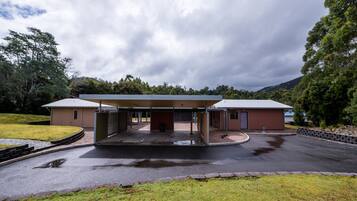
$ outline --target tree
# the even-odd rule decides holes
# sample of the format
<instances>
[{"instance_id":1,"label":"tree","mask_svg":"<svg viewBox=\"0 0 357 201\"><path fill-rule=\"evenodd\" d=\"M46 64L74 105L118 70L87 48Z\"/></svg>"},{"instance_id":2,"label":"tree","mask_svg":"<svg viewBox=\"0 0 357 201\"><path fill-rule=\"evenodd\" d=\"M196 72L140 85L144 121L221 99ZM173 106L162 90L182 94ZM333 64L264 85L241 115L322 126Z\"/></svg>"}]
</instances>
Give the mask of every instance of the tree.
<instances>
[{"instance_id":1,"label":"tree","mask_svg":"<svg viewBox=\"0 0 357 201\"><path fill-rule=\"evenodd\" d=\"M149 93L150 89L150 87L147 82L143 82L140 78L135 78L131 75L126 75L126 77L119 80L119 82L114 82L113 85L113 89L114 93L121 94L140 94Z\"/></svg>"},{"instance_id":2,"label":"tree","mask_svg":"<svg viewBox=\"0 0 357 201\"><path fill-rule=\"evenodd\" d=\"M12 89L13 85L11 81L12 78L14 73L11 65L6 59L6 58L1 55L0 56L0 111L5 112L11 112L12 110L15 106L15 104L11 98L13 96L13 92L14 92Z\"/></svg>"},{"instance_id":3,"label":"tree","mask_svg":"<svg viewBox=\"0 0 357 201\"><path fill-rule=\"evenodd\" d=\"M28 28L29 33L19 33L14 31L10 31L8 36L3 39L4 43L0 45L0 49L2 70L7 72L6 81L10 85L5 87L6 93L11 93L11 101L15 106L14 111L28 113L40 113L45 111L40 106L52 100L68 96L68 81L66 71L70 61L70 59L61 57L53 36L49 33L40 31L39 29L32 28Z\"/></svg>"},{"instance_id":4,"label":"tree","mask_svg":"<svg viewBox=\"0 0 357 201\"><path fill-rule=\"evenodd\" d=\"M349 105L346 109L346 111L349 115L350 123L351 123L356 126L357 126L357 86L352 90L351 91L352 96L351 101Z\"/></svg>"},{"instance_id":5,"label":"tree","mask_svg":"<svg viewBox=\"0 0 357 201\"><path fill-rule=\"evenodd\" d=\"M108 94L113 93L113 84L110 82L94 78L86 77L73 77L70 81L70 86L69 84L70 92L70 93L72 97L78 97L80 93L81 94Z\"/></svg>"},{"instance_id":6,"label":"tree","mask_svg":"<svg viewBox=\"0 0 357 201\"><path fill-rule=\"evenodd\" d=\"M297 125L304 126L305 124L305 119L303 111L297 106L295 107L294 108L294 116L293 114L294 123Z\"/></svg>"},{"instance_id":7,"label":"tree","mask_svg":"<svg viewBox=\"0 0 357 201\"><path fill-rule=\"evenodd\" d=\"M293 98L307 114L308 118L313 121L314 124L319 125L321 121L323 124L330 125L344 122L346 115L345 111L350 101L348 94L349 89L356 85L357 81L357 5L356 1L336 0L326 0L325 5L329 10L329 14L321 18L309 33L306 45L306 51L303 58L305 63L302 69L304 77L294 92L299 95Z\"/></svg>"}]
</instances>

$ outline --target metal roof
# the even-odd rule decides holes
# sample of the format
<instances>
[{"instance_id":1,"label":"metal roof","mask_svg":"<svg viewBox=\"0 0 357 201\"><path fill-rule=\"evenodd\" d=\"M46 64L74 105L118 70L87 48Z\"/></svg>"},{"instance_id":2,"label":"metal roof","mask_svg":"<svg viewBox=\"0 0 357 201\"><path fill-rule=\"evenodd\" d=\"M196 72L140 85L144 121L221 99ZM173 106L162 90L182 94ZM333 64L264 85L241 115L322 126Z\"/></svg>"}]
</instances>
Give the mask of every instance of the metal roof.
<instances>
[{"instance_id":1,"label":"metal roof","mask_svg":"<svg viewBox=\"0 0 357 201\"><path fill-rule=\"evenodd\" d=\"M79 98L86 100L92 101L97 103L101 102L105 104L113 105L121 107L188 107L195 108L204 107L208 107L222 100L222 96L202 95L133 95L111 94L80 94Z\"/></svg>"},{"instance_id":2,"label":"metal roof","mask_svg":"<svg viewBox=\"0 0 357 201\"><path fill-rule=\"evenodd\" d=\"M235 108L254 109L292 109L292 107L288 105L283 104L272 100L250 100L238 99L240 100L234 99L225 99L213 105L213 108L218 108L216 109L225 108Z\"/></svg>"},{"instance_id":3,"label":"metal roof","mask_svg":"<svg viewBox=\"0 0 357 201\"><path fill-rule=\"evenodd\" d=\"M83 100L76 98L65 98L67 99L63 99L47 104L46 104L41 107L56 108L98 108L99 106L99 104L94 102ZM111 107L113 106L107 105L102 105L102 107Z\"/></svg>"}]
</instances>

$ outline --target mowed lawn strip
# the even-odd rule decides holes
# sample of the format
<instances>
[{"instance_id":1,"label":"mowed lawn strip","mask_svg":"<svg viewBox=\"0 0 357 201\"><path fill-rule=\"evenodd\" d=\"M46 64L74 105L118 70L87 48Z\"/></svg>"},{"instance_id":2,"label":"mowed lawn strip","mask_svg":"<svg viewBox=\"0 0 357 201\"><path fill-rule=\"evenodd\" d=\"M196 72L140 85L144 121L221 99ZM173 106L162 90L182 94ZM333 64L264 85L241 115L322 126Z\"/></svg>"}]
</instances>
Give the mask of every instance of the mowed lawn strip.
<instances>
[{"instance_id":1,"label":"mowed lawn strip","mask_svg":"<svg viewBox=\"0 0 357 201\"><path fill-rule=\"evenodd\" d=\"M49 121L50 119L50 117L49 116L41 115L21 114L4 113L0 113L0 124L27 124L32 122Z\"/></svg>"},{"instance_id":2,"label":"mowed lawn strip","mask_svg":"<svg viewBox=\"0 0 357 201\"><path fill-rule=\"evenodd\" d=\"M286 176L271 176L222 179L210 179L206 181L187 180L153 183L136 185L131 188L111 187L102 187L94 189L62 194L57 193L44 197L30 197L23 200L69 200L73 201L78 200L175 200L179 201L184 200L236 200L273 201L277 200L292 201L321 201L325 200L334 201L352 201L357 199L357 177L332 176L310 175L288 175Z\"/></svg>"},{"instance_id":3,"label":"mowed lawn strip","mask_svg":"<svg viewBox=\"0 0 357 201\"><path fill-rule=\"evenodd\" d=\"M0 138L13 139L25 139L45 141L50 141L64 139L62 138L68 137L80 131L81 129L80 127L68 126L60 126L38 125L15 124L0 124Z\"/></svg>"}]
</instances>

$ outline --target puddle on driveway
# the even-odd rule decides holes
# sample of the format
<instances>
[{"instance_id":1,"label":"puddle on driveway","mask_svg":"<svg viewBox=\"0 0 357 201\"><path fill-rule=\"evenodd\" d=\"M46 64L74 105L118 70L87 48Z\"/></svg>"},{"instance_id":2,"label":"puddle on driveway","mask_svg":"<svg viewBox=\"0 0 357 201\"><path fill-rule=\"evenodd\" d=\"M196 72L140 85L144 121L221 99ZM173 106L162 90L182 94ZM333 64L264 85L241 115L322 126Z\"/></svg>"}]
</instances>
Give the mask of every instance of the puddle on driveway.
<instances>
[{"instance_id":1,"label":"puddle on driveway","mask_svg":"<svg viewBox=\"0 0 357 201\"><path fill-rule=\"evenodd\" d=\"M194 145L197 143L193 140L179 140L181 141L176 141L172 144L179 145Z\"/></svg>"},{"instance_id":2,"label":"puddle on driveway","mask_svg":"<svg viewBox=\"0 0 357 201\"><path fill-rule=\"evenodd\" d=\"M177 161L157 160L152 160L147 159L143 160L138 160L128 164L118 164L106 165L94 166L95 170L96 168L115 167L127 167L146 168L163 168L167 167L184 166L190 166L204 164L209 164L209 162L203 161Z\"/></svg>"},{"instance_id":3,"label":"puddle on driveway","mask_svg":"<svg viewBox=\"0 0 357 201\"><path fill-rule=\"evenodd\" d=\"M52 161L39 166L33 168L58 168L67 160L65 159L57 159Z\"/></svg>"},{"instance_id":4,"label":"puddle on driveway","mask_svg":"<svg viewBox=\"0 0 357 201\"><path fill-rule=\"evenodd\" d=\"M281 136L272 136L273 140L270 140L266 142L272 147L265 147L257 149L255 149L253 155L256 156L263 154L265 154L274 151L279 148L281 147L281 146L285 141L285 139Z\"/></svg>"},{"instance_id":5,"label":"puddle on driveway","mask_svg":"<svg viewBox=\"0 0 357 201\"><path fill-rule=\"evenodd\" d=\"M161 145L194 145L199 144L194 140L179 140L177 141L172 141L174 142L168 141L153 141L148 144Z\"/></svg>"}]
</instances>

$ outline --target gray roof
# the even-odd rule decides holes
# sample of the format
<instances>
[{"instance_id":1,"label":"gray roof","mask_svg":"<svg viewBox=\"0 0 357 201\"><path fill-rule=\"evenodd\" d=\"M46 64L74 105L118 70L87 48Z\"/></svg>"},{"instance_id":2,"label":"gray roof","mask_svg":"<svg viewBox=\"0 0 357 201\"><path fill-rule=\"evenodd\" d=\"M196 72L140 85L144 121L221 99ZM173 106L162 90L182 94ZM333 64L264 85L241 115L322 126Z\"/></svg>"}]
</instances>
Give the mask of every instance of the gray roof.
<instances>
[{"instance_id":1,"label":"gray roof","mask_svg":"<svg viewBox=\"0 0 357 201\"><path fill-rule=\"evenodd\" d=\"M209 107L223 99L222 96L200 95L133 95L111 94L81 94L80 97L82 99L95 102L100 102L106 104L113 105L119 107L128 107L132 108L143 107L152 108L156 107L165 108L163 107L182 108L186 107L189 108L204 108Z\"/></svg>"},{"instance_id":2,"label":"gray roof","mask_svg":"<svg viewBox=\"0 0 357 201\"><path fill-rule=\"evenodd\" d=\"M213 105L213 108L218 108L216 109L225 108L236 108L255 109L291 109L292 107L288 105L283 104L272 100L246 100L242 99L238 100L234 99L225 99Z\"/></svg>"},{"instance_id":3,"label":"gray roof","mask_svg":"<svg viewBox=\"0 0 357 201\"><path fill-rule=\"evenodd\" d=\"M41 107L56 108L98 108L99 106L99 104L94 102L83 100L76 98L65 98L67 99L63 99L47 104L46 104ZM111 107L113 106L107 105L102 105L102 107Z\"/></svg>"},{"instance_id":4,"label":"gray roof","mask_svg":"<svg viewBox=\"0 0 357 201\"><path fill-rule=\"evenodd\" d=\"M193 100L202 101L218 101L222 100L222 96L212 95L140 95L132 95L112 94L81 94L80 93L79 98L83 99L92 100L156 100L158 101L163 100L167 101L167 100L171 101L180 100L189 100L195 101Z\"/></svg>"}]
</instances>

